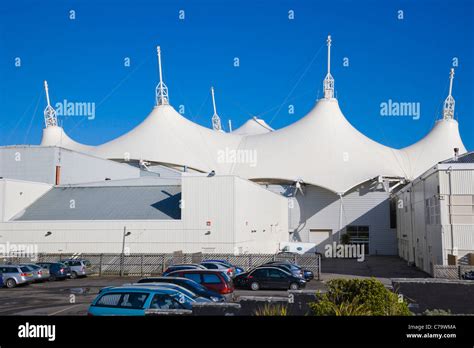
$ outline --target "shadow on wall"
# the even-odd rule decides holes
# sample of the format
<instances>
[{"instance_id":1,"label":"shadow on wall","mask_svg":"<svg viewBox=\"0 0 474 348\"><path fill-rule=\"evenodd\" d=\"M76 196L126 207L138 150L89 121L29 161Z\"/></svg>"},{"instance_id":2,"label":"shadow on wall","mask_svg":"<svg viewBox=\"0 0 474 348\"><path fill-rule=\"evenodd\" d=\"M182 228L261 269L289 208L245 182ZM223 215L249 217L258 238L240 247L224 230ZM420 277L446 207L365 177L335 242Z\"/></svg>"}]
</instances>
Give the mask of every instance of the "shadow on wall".
<instances>
[{"instance_id":1,"label":"shadow on wall","mask_svg":"<svg viewBox=\"0 0 474 348\"><path fill-rule=\"evenodd\" d=\"M181 193L173 195L169 193L164 190L160 191L168 196L168 197L151 205L154 208L160 211L168 216L173 219L181 219L181 211L180 207Z\"/></svg>"}]
</instances>

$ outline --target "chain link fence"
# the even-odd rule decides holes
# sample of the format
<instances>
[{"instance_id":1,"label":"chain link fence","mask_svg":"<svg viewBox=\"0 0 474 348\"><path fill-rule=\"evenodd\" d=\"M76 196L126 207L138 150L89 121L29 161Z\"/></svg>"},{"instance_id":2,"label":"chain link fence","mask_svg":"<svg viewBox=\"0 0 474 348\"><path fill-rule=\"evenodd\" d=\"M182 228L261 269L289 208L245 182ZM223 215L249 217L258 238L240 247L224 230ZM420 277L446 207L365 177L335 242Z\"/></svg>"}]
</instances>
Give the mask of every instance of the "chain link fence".
<instances>
[{"instance_id":1,"label":"chain link fence","mask_svg":"<svg viewBox=\"0 0 474 348\"><path fill-rule=\"evenodd\" d=\"M321 256L317 254L297 255L299 254L245 254L239 255L219 253L208 254L200 253L187 254L178 252L170 254L131 254L127 255L117 254L40 254L34 259L22 257L9 257L7 262L16 263L41 262L54 262L74 258L79 258L89 260L91 264L90 273L101 276L115 276L119 275L128 276L152 276L161 275L171 264L186 263L199 263L204 260L225 260L233 265L247 270L271 261L280 261L287 260L297 264L304 268L313 272L315 279L319 280L321 272Z\"/></svg>"},{"instance_id":2,"label":"chain link fence","mask_svg":"<svg viewBox=\"0 0 474 348\"><path fill-rule=\"evenodd\" d=\"M466 276L468 276L469 272L474 272L474 266L466 265L435 265L433 269L433 278L452 279L465 279Z\"/></svg>"}]
</instances>

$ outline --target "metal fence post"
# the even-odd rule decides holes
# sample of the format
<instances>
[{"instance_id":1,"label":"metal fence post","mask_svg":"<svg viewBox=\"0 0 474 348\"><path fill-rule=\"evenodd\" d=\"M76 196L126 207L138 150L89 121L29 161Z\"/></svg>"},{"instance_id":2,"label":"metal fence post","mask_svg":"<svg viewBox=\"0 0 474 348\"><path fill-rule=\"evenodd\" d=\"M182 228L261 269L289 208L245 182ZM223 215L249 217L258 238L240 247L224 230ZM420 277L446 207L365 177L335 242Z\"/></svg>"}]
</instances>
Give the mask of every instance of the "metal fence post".
<instances>
[{"instance_id":1,"label":"metal fence post","mask_svg":"<svg viewBox=\"0 0 474 348\"><path fill-rule=\"evenodd\" d=\"M102 276L102 266L103 258L103 254L100 254L99 259L99 276Z\"/></svg>"},{"instance_id":2,"label":"metal fence post","mask_svg":"<svg viewBox=\"0 0 474 348\"><path fill-rule=\"evenodd\" d=\"M143 254L141 254L141 259L140 263L141 261L140 268L140 273L142 278L143 276Z\"/></svg>"},{"instance_id":3,"label":"metal fence post","mask_svg":"<svg viewBox=\"0 0 474 348\"><path fill-rule=\"evenodd\" d=\"M119 276L122 277L123 277L123 273L124 259L124 255L122 252L120 255L120 259Z\"/></svg>"},{"instance_id":4,"label":"metal fence post","mask_svg":"<svg viewBox=\"0 0 474 348\"><path fill-rule=\"evenodd\" d=\"M321 278L321 255L317 254L317 258L318 272L317 270L318 274L318 280L322 279Z\"/></svg>"},{"instance_id":5,"label":"metal fence post","mask_svg":"<svg viewBox=\"0 0 474 348\"><path fill-rule=\"evenodd\" d=\"M163 254L162 257L161 273L163 274L165 270L166 264L166 254Z\"/></svg>"}]
</instances>

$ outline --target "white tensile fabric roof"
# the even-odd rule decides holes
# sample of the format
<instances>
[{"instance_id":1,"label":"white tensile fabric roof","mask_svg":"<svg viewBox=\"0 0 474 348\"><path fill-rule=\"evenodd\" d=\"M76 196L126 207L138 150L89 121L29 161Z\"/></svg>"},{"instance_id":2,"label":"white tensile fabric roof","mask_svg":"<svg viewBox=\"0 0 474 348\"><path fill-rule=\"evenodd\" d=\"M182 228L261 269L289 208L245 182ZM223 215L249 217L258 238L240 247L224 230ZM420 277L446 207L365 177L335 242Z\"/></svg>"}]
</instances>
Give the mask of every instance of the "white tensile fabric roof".
<instances>
[{"instance_id":1,"label":"white tensile fabric roof","mask_svg":"<svg viewBox=\"0 0 474 348\"><path fill-rule=\"evenodd\" d=\"M260 119L256 117L253 117L245 122L243 125L232 132L233 134L244 135L250 135L263 134L268 133L273 131L274 129L267 124L263 119Z\"/></svg>"},{"instance_id":2,"label":"white tensile fabric roof","mask_svg":"<svg viewBox=\"0 0 474 348\"><path fill-rule=\"evenodd\" d=\"M41 145L59 146L105 158L122 160L126 158L188 167L205 172L213 170L218 174L234 174L245 178L259 180L292 181L301 180L306 183L322 187L337 193L344 193L361 183L380 175L402 177L413 179L438 162L453 156L453 148L458 147L461 153L467 152L459 135L457 120L439 120L429 134L417 143L400 150L382 145L368 138L355 129L345 118L336 99L320 99L313 109L302 119L282 129L258 134L241 134L217 132L193 123L178 113L169 105L156 106L143 122L127 133L109 142L95 147L79 144L68 137L60 127L49 127L44 130Z\"/></svg>"},{"instance_id":3,"label":"white tensile fabric roof","mask_svg":"<svg viewBox=\"0 0 474 348\"><path fill-rule=\"evenodd\" d=\"M72 150L79 152L83 152L88 153L92 152L95 148L94 146L84 145L73 140L67 135L62 127L56 126L49 126L43 129L43 134L40 146L57 146Z\"/></svg>"},{"instance_id":4,"label":"white tensile fabric roof","mask_svg":"<svg viewBox=\"0 0 474 348\"><path fill-rule=\"evenodd\" d=\"M413 179L420 175L438 162L454 156L454 148L458 148L460 154L467 152L459 133L459 126L457 121L453 119L442 119L437 121L435 125L429 133L422 139L414 144L400 150L405 156L405 166L408 179Z\"/></svg>"}]
</instances>

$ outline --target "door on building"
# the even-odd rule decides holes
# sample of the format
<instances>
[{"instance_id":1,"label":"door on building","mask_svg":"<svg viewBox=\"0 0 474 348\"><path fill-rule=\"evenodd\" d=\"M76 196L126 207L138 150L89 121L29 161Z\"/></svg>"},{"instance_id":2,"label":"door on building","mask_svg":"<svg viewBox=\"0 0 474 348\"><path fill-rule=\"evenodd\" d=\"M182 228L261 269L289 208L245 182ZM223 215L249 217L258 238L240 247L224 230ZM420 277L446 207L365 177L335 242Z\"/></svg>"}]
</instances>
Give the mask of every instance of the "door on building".
<instances>
[{"instance_id":1,"label":"door on building","mask_svg":"<svg viewBox=\"0 0 474 348\"><path fill-rule=\"evenodd\" d=\"M332 238L332 230L330 229L310 229L309 234L309 243L313 243L316 244L316 252L324 254L326 244L330 244L332 241L331 236Z\"/></svg>"},{"instance_id":2,"label":"door on building","mask_svg":"<svg viewBox=\"0 0 474 348\"><path fill-rule=\"evenodd\" d=\"M364 254L367 255L369 254L369 226L349 225L347 226L346 227L346 233L348 234L349 238L351 244L359 244L363 245L364 249Z\"/></svg>"}]
</instances>

